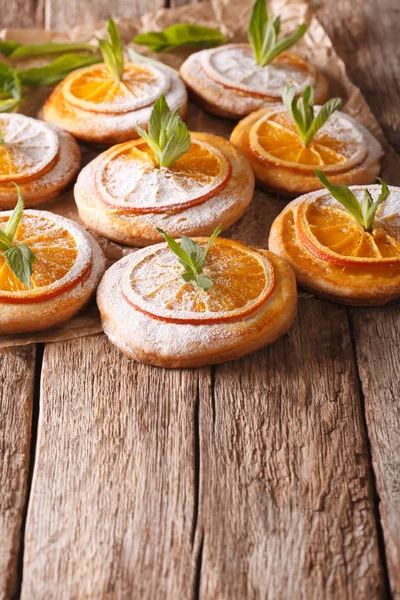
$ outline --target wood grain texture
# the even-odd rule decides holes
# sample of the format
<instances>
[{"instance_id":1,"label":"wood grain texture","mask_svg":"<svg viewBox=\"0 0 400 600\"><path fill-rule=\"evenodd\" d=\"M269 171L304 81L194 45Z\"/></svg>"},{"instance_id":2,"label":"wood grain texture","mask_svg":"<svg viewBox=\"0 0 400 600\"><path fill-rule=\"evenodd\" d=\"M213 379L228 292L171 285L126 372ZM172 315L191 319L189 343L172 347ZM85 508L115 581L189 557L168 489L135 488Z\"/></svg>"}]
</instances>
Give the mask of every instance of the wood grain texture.
<instances>
[{"instance_id":1,"label":"wood grain texture","mask_svg":"<svg viewBox=\"0 0 400 600\"><path fill-rule=\"evenodd\" d=\"M192 532L196 515L196 490L194 433L196 408L200 384L204 393L209 393L210 377L208 370L167 371L141 366L127 359L109 343L105 336L96 336L46 346L43 360L41 402L36 460L26 527L22 598L28 600L87 598L99 599L128 598L188 598L192 596L195 582L195 562L192 556Z\"/></svg>"},{"instance_id":2,"label":"wood grain texture","mask_svg":"<svg viewBox=\"0 0 400 600\"><path fill-rule=\"evenodd\" d=\"M337 52L345 62L350 79L360 88L385 133L388 141L400 152L400 129L397 109L400 97L400 73L398 53L398 26L400 18L400 6L398 0L323 0L321 9L317 13L318 18L330 36Z\"/></svg>"},{"instance_id":3,"label":"wood grain texture","mask_svg":"<svg viewBox=\"0 0 400 600\"><path fill-rule=\"evenodd\" d=\"M14 0L11 2L7 0L0 0L0 7L1 15L0 28L4 27L15 28L19 27L36 28L40 28L44 26L44 0Z\"/></svg>"},{"instance_id":4,"label":"wood grain texture","mask_svg":"<svg viewBox=\"0 0 400 600\"><path fill-rule=\"evenodd\" d=\"M366 417L378 495L380 499L379 505L393 598L400 599L400 417L400 372L399 359L400 337L400 313L398 305L384 308L384 316L382 309L351 310L358 365L364 397Z\"/></svg>"},{"instance_id":5,"label":"wood grain texture","mask_svg":"<svg viewBox=\"0 0 400 600\"><path fill-rule=\"evenodd\" d=\"M16 591L18 582L18 567L22 530L22 522L25 510L29 469L35 361L35 345L0 350L0 600L12 598Z\"/></svg>"},{"instance_id":6,"label":"wood grain texture","mask_svg":"<svg viewBox=\"0 0 400 600\"><path fill-rule=\"evenodd\" d=\"M369 480L369 468L358 394L358 385L345 309L316 299L303 299L300 304L298 320L289 334L267 349L242 360L216 367L214 403L200 404L200 508L196 539L203 539L200 585L200 599L307 598L314 599L362 598L374 600L383 597L384 589Z\"/></svg>"},{"instance_id":7,"label":"wood grain texture","mask_svg":"<svg viewBox=\"0 0 400 600\"><path fill-rule=\"evenodd\" d=\"M62 0L43 0L45 3L45 25L47 29L60 30L67 30L76 25L80 25L106 19L111 16L120 19L140 16L147 12L156 10L164 6L164 0L153 0L150 4L148 0L115 0L111 3L107 0L92 0L88 2L73 1L69 2Z\"/></svg>"}]
</instances>

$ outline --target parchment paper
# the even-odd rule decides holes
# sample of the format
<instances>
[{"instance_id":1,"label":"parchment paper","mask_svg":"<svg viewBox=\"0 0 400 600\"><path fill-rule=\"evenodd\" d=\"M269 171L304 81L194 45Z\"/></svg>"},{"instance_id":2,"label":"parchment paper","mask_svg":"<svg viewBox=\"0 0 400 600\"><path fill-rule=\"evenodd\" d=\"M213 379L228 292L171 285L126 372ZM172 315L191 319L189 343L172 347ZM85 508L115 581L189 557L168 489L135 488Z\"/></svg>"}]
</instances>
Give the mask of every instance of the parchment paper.
<instances>
[{"instance_id":1,"label":"parchment paper","mask_svg":"<svg viewBox=\"0 0 400 600\"><path fill-rule=\"evenodd\" d=\"M348 79L344 63L337 55L328 36L313 14L309 4L303 0L270 0L270 13L282 16L282 33L291 32L301 22L305 21L309 25L305 37L296 44L295 52L304 56L328 78L330 97L339 96L343 99L343 110L358 119L378 138L386 151L382 166L382 177L389 182L393 181L400 168L400 159L386 141L380 128L359 89ZM130 42L137 33L152 30L159 30L175 23L183 22L201 24L219 28L232 42L246 41L247 24L253 0L215 0L171 9L161 9L140 18L117 20L124 45L177 68L193 50L185 48L166 53L152 54L144 47L135 46ZM0 337L0 347L23 345L35 342L55 342L95 334L102 330L97 308L94 299L89 307L61 326L33 334ZM234 237L250 245L253 239L260 238L260 210L264 215L263 224L267 223L269 227L274 218L284 206L285 202L257 190L252 203L245 216L223 235ZM34 29L3 29L0 33L0 39L26 43L42 41L80 41L96 43L96 37L106 37L106 22L76 27L67 32L52 32ZM228 138L236 122L214 117L190 103L187 122L191 130L215 133ZM57 213L80 222L71 189L55 200L36 207ZM30 116L40 116L40 109L51 88L46 88L31 92L28 100L23 104L20 111ZM95 235L111 264L134 249L124 247ZM40 59L9 63L20 68L39 65L48 60ZM82 146L84 165L97 155L98 151ZM264 231L265 245L268 238L268 231Z\"/></svg>"}]
</instances>

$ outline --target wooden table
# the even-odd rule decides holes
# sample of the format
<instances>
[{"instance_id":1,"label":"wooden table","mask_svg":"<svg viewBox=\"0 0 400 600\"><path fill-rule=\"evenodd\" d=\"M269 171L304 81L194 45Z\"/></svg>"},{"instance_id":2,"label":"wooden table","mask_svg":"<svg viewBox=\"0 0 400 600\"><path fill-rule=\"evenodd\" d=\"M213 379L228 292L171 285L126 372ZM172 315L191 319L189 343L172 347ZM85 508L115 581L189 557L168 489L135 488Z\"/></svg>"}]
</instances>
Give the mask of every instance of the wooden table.
<instances>
[{"instance_id":1,"label":"wooden table","mask_svg":"<svg viewBox=\"0 0 400 600\"><path fill-rule=\"evenodd\" d=\"M125 358L101 335L61 343L8 349L0 351L0 598L49 599L242 599L246 598L293 599L373 599L400 595L400 393L399 372L400 316L398 307L352 309L308 297L300 299L298 319L289 334L267 349L235 363L195 370L169 371L141 366ZM397 0L326 0L318 14L357 85L361 88L391 143L400 148L398 109L400 101L400 78L397 46L399 7ZM2 0L2 26L42 26L62 28L107 16L111 6L107 0L38 0ZM112 16L133 16L162 5L163 0L114 0Z\"/></svg>"}]
</instances>

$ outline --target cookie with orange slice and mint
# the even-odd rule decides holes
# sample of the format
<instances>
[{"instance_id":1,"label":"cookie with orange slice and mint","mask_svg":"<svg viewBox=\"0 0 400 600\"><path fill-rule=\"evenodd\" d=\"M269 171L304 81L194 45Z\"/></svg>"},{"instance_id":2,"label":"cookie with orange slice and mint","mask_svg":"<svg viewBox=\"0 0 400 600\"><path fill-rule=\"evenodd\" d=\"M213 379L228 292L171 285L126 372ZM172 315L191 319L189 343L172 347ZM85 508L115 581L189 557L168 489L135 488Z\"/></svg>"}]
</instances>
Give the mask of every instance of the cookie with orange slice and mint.
<instances>
[{"instance_id":1,"label":"cookie with orange slice and mint","mask_svg":"<svg viewBox=\"0 0 400 600\"><path fill-rule=\"evenodd\" d=\"M273 342L290 328L296 314L297 300L296 283L292 269L282 260L267 250L256 250L236 241L218 238L222 227L217 227L210 238L190 238L183 236L178 242L160 229L167 242L136 251L113 265L105 274L98 288L97 299L104 331L112 343L130 357L140 362L169 368L202 366L239 358Z\"/></svg>"},{"instance_id":2,"label":"cookie with orange slice and mint","mask_svg":"<svg viewBox=\"0 0 400 600\"><path fill-rule=\"evenodd\" d=\"M367 187L334 185L323 173L317 171L316 175L323 186L323 190L304 195L289 203L273 223L269 238L269 248L292 266L300 286L322 297L349 305L382 305L400 300L400 188L386 185L385 181Z\"/></svg>"},{"instance_id":3,"label":"cookie with orange slice and mint","mask_svg":"<svg viewBox=\"0 0 400 600\"><path fill-rule=\"evenodd\" d=\"M18 202L13 211L0 212L0 335L5 335L38 331L46 329L65 322L86 305L96 288L105 268L105 260L101 249L92 237L73 221L46 211L36 210L24 210L24 203L19 187L15 184Z\"/></svg>"},{"instance_id":4,"label":"cookie with orange slice and mint","mask_svg":"<svg viewBox=\"0 0 400 600\"><path fill-rule=\"evenodd\" d=\"M74 190L75 199L81 218L89 228L112 240L132 246L144 246L159 242L163 239L157 228L166 229L172 237L210 235L219 223L224 230L243 215L252 198L254 187L254 176L248 162L228 140L212 134L190 132L179 116L179 108L172 112L163 94L154 106L150 117L148 131L137 125L140 138L112 147L100 155L81 171Z\"/></svg>"},{"instance_id":5,"label":"cookie with orange slice and mint","mask_svg":"<svg viewBox=\"0 0 400 600\"><path fill-rule=\"evenodd\" d=\"M226 118L239 119L260 108L280 101L283 88L290 83L294 86L296 95L300 95L307 85L313 84L317 102L322 103L327 99L328 87L325 77L303 57L288 51L294 44L304 36L307 28L304 23L298 26L296 30L287 35L281 34L281 20L279 16L275 18L269 15L265 0L255 0L248 27L248 43L233 43L197 52L191 55L181 66L180 73L192 96L197 103L210 112Z\"/></svg>"},{"instance_id":6,"label":"cookie with orange slice and mint","mask_svg":"<svg viewBox=\"0 0 400 600\"><path fill-rule=\"evenodd\" d=\"M231 135L231 142L248 158L260 186L279 195L291 197L319 189L323 186L315 174L316 168L328 175L332 183L350 185L373 183L380 172L380 162L383 152L380 144L367 129L353 118L338 110L342 104L339 98L330 99L322 106L314 106L314 91L312 86L307 86L298 99L293 86L287 86L282 93L283 104L256 111L238 123Z\"/></svg>"},{"instance_id":7,"label":"cookie with orange slice and mint","mask_svg":"<svg viewBox=\"0 0 400 600\"><path fill-rule=\"evenodd\" d=\"M76 140L69 134L58 128L41 121L19 114L0 113L0 209L10 209L16 206L18 199L17 192L13 182L18 183L22 192L26 206L33 206L49 200L62 193L75 177L80 167L81 153Z\"/></svg>"},{"instance_id":8,"label":"cookie with orange slice and mint","mask_svg":"<svg viewBox=\"0 0 400 600\"><path fill-rule=\"evenodd\" d=\"M157 62L125 62L123 48L115 23L109 18L108 27L108 40L99 40L99 45L105 62L76 70L66 77L56 88L47 101L43 109L43 118L69 132L77 138L92 144L109 145L137 138L136 122L147 128L152 108L160 95L164 94L173 110L180 106L181 116L185 116L187 105L187 95L185 86L173 69Z\"/></svg>"}]
</instances>

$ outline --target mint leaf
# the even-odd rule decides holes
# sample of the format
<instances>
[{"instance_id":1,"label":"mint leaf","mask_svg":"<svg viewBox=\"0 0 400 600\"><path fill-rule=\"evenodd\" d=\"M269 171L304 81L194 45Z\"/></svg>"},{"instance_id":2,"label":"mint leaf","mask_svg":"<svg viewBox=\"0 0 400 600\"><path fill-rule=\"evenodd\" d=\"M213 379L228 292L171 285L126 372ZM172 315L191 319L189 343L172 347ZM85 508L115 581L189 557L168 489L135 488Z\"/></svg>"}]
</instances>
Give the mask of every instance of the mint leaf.
<instances>
[{"instance_id":1,"label":"mint leaf","mask_svg":"<svg viewBox=\"0 0 400 600\"><path fill-rule=\"evenodd\" d=\"M221 224L214 231L209 240L204 251L194 240L182 235L180 245L164 231L157 227L157 231L163 235L171 249L176 255L180 264L186 269L182 274L182 278L187 282L194 281L198 287L206 291L212 287L213 282L207 275L202 273L203 266L210 248L221 231Z\"/></svg>"},{"instance_id":2,"label":"mint leaf","mask_svg":"<svg viewBox=\"0 0 400 600\"><path fill-rule=\"evenodd\" d=\"M24 203L22 195L20 189L18 185L14 183L14 185L17 191L18 197L18 201L16 206L13 211L11 216L7 223L5 232L10 242L12 243L14 238L20 222L22 218L24 209Z\"/></svg>"},{"instance_id":3,"label":"mint leaf","mask_svg":"<svg viewBox=\"0 0 400 600\"><path fill-rule=\"evenodd\" d=\"M360 202L347 186L331 184L321 171L315 170L316 175L324 187L330 192L332 196L344 206L361 226L368 232L372 231L375 218L378 207L386 200L390 193L388 186L382 179L378 178L381 185L381 191L375 203L368 189L364 189L364 195Z\"/></svg>"},{"instance_id":4,"label":"mint leaf","mask_svg":"<svg viewBox=\"0 0 400 600\"><path fill-rule=\"evenodd\" d=\"M124 68L123 47L120 38L117 26L113 20L109 17L108 22L108 40L98 40L99 46L103 56L106 65L110 73L116 81L120 81L122 79Z\"/></svg>"},{"instance_id":5,"label":"mint leaf","mask_svg":"<svg viewBox=\"0 0 400 600\"><path fill-rule=\"evenodd\" d=\"M333 113L341 107L341 98L335 98L327 101L320 109L316 117L314 114L314 88L309 84L304 90L299 98L296 98L296 91L294 86L290 85L284 88L282 92L282 100L287 111L291 116L298 133L305 147L309 145L317 131L321 128Z\"/></svg>"},{"instance_id":6,"label":"mint leaf","mask_svg":"<svg viewBox=\"0 0 400 600\"><path fill-rule=\"evenodd\" d=\"M227 42L227 38L217 29L194 24L181 23L173 25L159 32L152 31L137 35L132 41L137 44L148 46L154 52L160 52L167 51L182 46L194 46L198 48L206 48L218 46Z\"/></svg>"},{"instance_id":7,"label":"mint leaf","mask_svg":"<svg viewBox=\"0 0 400 600\"><path fill-rule=\"evenodd\" d=\"M256 63L262 67L271 63L273 59L296 43L305 34L307 27L304 23L300 25L296 31L288 37L278 40L280 29L280 17L277 17L274 21L269 17L266 2L265 0L256 0L253 6L248 28L248 38L249 42L252 47Z\"/></svg>"},{"instance_id":8,"label":"mint leaf","mask_svg":"<svg viewBox=\"0 0 400 600\"><path fill-rule=\"evenodd\" d=\"M22 58L52 54L63 53L69 53L74 51L81 52L81 51L96 52L97 48L91 44L75 42L62 43L48 42L28 44L18 44L17 42L9 41L4 42L0 42L0 52L11 59L18 58Z\"/></svg>"},{"instance_id":9,"label":"mint leaf","mask_svg":"<svg viewBox=\"0 0 400 600\"><path fill-rule=\"evenodd\" d=\"M31 283L32 267L36 257L30 249L25 244L19 244L21 245L11 247L4 251L7 262L9 266L16 276L23 283L30 289L31 287Z\"/></svg>"},{"instance_id":10,"label":"mint leaf","mask_svg":"<svg viewBox=\"0 0 400 600\"><path fill-rule=\"evenodd\" d=\"M176 109L172 114L163 93L154 104L149 121L148 133L137 124L136 127L138 134L146 141L153 151L155 155L158 167L170 168L178 158L189 151L191 142L190 139L190 134L185 123L179 118L179 109Z\"/></svg>"}]
</instances>

